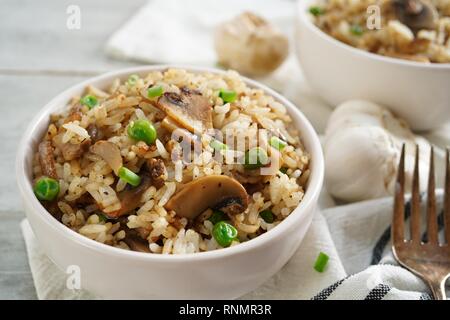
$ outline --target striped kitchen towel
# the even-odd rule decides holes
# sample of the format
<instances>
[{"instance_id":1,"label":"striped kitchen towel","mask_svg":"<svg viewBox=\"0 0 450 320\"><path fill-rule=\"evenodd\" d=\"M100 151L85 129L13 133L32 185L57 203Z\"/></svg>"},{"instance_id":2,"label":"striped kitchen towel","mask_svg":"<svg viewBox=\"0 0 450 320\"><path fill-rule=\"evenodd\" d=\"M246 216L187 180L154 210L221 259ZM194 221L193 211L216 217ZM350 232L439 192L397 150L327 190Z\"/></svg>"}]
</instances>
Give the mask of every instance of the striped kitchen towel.
<instances>
[{"instance_id":1,"label":"striped kitchen towel","mask_svg":"<svg viewBox=\"0 0 450 320\"><path fill-rule=\"evenodd\" d=\"M330 233L344 268L349 276L338 280L321 291L311 299L315 300L338 299L363 299L372 300L413 299L426 300L431 298L429 289L422 280L398 265L392 255L390 235L391 231L390 227L392 216L393 198L384 198L331 208L321 211L327 222ZM442 190L437 190L438 207L441 211L438 217L439 229L443 230L443 221L442 204L443 194ZM405 207L405 219L407 227L411 209L409 200ZM423 240L426 240L425 224L423 226ZM422 207L426 202L425 195L422 195ZM405 235L408 237L408 230ZM424 207L421 212L425 212ZM426 221L423 216L422 221Z\"/></svg>"}]
</instances>

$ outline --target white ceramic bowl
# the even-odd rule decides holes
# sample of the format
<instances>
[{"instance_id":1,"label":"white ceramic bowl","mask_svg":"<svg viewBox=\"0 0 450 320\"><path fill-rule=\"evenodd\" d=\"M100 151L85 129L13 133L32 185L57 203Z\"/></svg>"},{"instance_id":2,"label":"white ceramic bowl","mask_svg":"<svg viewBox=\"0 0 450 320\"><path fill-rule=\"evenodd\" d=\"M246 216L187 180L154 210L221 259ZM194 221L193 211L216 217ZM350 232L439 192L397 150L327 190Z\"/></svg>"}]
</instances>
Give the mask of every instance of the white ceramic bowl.
<instances>
[{"instance_id":1,"label":"white ceramic bowl","mask_svg":"<svg viewBox=\"0 0 450 320\"><path fill-rule=\"evenodd\" d=\"M318 94L334 107L347 100L358 98L367 99L389 107L394 112L406 120L414 130L426 130L435 128L450 119L450 64L426 64L381 56L351 47L331 37L314 25L308 13L308 8L316 1L312 0L299 0L297 5L296 36L296 52L302 68L308 81Z\"/></svg>"},{"instance_id":2,"label":"white ceramic bowl","mask_svg":"<svg viewBox=\"0 0 450 320\"><path fill-rule=\"evenodd\" d=\"M32 173L31 166L33 154L39 141L47 128L50 114L65 107L70 98L75 95L81 95L87 84L105 88L116 78L126 79L132 73L143 75L153 70L163 70L169 66L145 66L136 68L115 71L83 82L68 89L49 102L31 122L20 144L16 162L17 180L28 220L42 248L54 263L63 270L72 265L80 266L81 273L81 286L104 298L144 299L149 298L194 299L226 299L238 297L256 288L277 272L289 259L297 249L307 230L314 214L323 179L324 167L320 142L312 126L302 113L290 102L272 90L252 80L244 79L249 86L260 88L286 106L288 111L301 134L305 146L311 155L311 174L304 198L300 205L277 227L253 240L225 249L186 255L158 255L129 251L108 246L89 239L67 228L50 215L34 196L30 182ZM208 71L218 73L222 72L215 69L180 67L195 72Z\"/></svg>"}]
</instances>

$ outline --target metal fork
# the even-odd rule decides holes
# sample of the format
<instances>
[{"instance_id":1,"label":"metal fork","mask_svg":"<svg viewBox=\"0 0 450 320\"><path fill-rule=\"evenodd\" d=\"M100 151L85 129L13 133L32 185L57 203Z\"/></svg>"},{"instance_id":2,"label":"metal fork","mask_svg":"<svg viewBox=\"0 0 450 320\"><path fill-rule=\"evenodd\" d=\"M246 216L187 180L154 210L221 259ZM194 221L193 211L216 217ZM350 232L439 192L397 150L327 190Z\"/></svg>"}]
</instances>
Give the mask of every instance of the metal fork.
<instances>
[{"instance_id":1,"label":"metal fork","mask_svg":"<svg viewBox=\"0 0 450 320\"><path fill-rule=\"evenodd\" d=\"M403 145L398 170L395 191L393 220L392 223L392 248L394 256L398 263L423 279L429 286L435 299L440 300L446 300L445 283L450 274L450 179L449 156L449 149L446 150L446 167L444 201L444 223L445 243L439 244L437 215L436 210L435 185L434 160L434 151L431 146L430 159L430 167L428 181L426 212L427 216L427 241L422 243L420 227L421 225L420 202L419 175L419 149L416 145L415 163L413 176L411 202L410 231L410 239L405 239L404 234L405 194L405 174L404 169L405 163L405 145Z\"/></svg>"}]
</instances>

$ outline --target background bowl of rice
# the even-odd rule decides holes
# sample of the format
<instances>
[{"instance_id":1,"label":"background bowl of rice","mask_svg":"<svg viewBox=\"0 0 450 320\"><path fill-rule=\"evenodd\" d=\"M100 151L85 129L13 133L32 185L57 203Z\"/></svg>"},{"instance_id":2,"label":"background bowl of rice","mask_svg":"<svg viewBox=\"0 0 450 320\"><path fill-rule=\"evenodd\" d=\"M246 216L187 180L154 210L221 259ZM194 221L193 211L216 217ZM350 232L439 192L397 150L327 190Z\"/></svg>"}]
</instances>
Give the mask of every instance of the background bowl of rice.
<instances>
[{"instance_id":1,"label":"background bowl of rice","mask_svg":"<svg viewBox=\"0 0 450 320\"><path fill-rule=\"evenodd\" d=\"M432 129L450 120L450 91L448 87L450 83L450 63L422 63L387 57L365 51L353 47L333 38L317 27L312 20L308 9L319 2L315 0L300 0L297 5L296 34L296 52L306 78L311 85L321 97L334 107L345 101L358 98L365 99L387 106L398 115L405 119L414 130L427 130Z\"/></svg>"},{"instance_id":2,"label":"background bowl of rice","mask_svg":"<svg viewBox=\"0 0 450 320\"><path fill-rule=\"evenodd\" d=\"M225 249L182 255L161 255L129 251L102 244L76 233L59 222L46 211L33 194L32 185L32 158L37 145L48 126L50 114L62 110L73 96L80 95L89 84L102 89L110 85L115 78L126 79L132 74L144 75L151 71L162 70L170 67L186 69L191 72L211 72L220 74L224 71L212 69L177 66L146 66L116 71L90 79L70 88L51 100L31 122L20 144L16 161L17 179L26 214L41 247L53 262L63 271L74 265L81 269L81 287L103 298L147 299L156 298L189 299L223 299L236 298L256 288L281 269L297 249L307 230L314 214L323 179L324 169L322 152L318 136L305 116L290 102L272 90L254 81L244 78L245 83L250 87L259 88L285 106L293 120L295 128L299 130L304 145L311 157L311 171L305 195L299 206L281 223L271 230L247 242Z\"/></svg>"}]
</instances>

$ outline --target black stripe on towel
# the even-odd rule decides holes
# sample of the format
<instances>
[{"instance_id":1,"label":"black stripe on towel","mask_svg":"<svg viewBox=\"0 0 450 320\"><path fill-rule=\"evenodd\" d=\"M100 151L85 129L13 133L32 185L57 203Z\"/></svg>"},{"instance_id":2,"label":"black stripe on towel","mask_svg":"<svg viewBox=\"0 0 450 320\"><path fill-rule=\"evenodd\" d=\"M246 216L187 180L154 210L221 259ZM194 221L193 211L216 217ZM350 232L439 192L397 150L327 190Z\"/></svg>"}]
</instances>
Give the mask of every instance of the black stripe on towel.
<instances>
[{"instance_id":1,"label":"black stripe on towel","mask_svg":"<svg viewBox=\"0 0 450 320\"><path fill-rule=\"evenodd\" d=\"M432 300L431 296L427 293L422 293L419 298L419 300Z\"/></svg>"},{"instance_id":2,"label":"black stripe on towel","mask_svg":"<svg viewBox=\"0 0 450 320\"><path fill-rule=\"evenodd\" d=\"M336 282L328 287L324 289L319 293L312 298L311 300L326 300L348 277L345 278L340 280Z\"/></svg>"},{"instance_id":3,"label":"black stripe on towel","mask_svg":"<svg viewBox=\"0 0 450 320\"><path fill-rule=\"evenodd\" d=\"M384 284L379 284L373 288L366 297L365 300L382 300L391 289L392 288L388 285Z\"/></svg>"},{"instance_id":4,"label":"black stripe on towel","mask_svg":"<svg viewBox=\"0 0 450 320\"><path fill-rule=\"evenodd\" d=\"M386 246L389 242L391 237L391 226L389 226L383 233L375 245L372 251L372 255L371 264L372 265L378 264L381 260ZM409 199L405 204L405 220L409 218L411 211L411 203Z\"/></svg>"}]
</instances>

